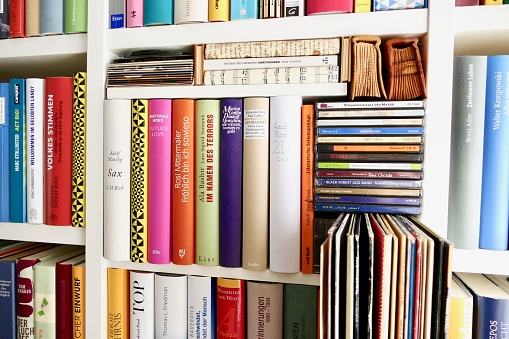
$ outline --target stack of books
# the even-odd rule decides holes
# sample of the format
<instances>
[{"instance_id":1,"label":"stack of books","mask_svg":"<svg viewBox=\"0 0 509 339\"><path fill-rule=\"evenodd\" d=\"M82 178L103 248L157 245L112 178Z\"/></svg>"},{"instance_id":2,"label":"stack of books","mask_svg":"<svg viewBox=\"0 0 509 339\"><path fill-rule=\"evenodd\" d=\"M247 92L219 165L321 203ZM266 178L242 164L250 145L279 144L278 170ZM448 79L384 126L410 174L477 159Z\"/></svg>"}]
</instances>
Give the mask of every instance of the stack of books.
<instances>
[{"instance_id":1,"label":"stack of books","mask_svg":"<svg viewBox=\"0 0 509 339\"><path fill-rule=\"evenodd\" d=\"M315 147L315 176L314 191L315 211L336 211L411 214L419 214L421 205L423 168L423 151L422 146L424 134L424 101L377 101L355 102L317 102L315 109L316 122Z\"/></svg>"}]
</instances>

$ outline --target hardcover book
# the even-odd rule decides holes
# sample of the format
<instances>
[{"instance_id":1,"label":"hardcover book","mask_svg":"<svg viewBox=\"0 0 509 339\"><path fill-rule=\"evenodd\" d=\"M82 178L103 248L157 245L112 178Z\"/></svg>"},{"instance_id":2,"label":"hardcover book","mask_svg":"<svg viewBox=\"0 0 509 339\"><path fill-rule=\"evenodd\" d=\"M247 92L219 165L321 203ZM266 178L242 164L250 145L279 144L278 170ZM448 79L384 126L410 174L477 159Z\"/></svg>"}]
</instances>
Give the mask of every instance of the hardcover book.
<instances>
[{"instance_id":1,"label":"hardcover book","mask_svg":"<svg viewBox=\"0 0 509 339\"><path fill-rule=\"evenodd\" d=\"M116 268L107 267L107 294L108 330L108 339L121 338L128 338L130 335L130 274L129 270Z\"/></svg>"},{"instance_id":2,"label":"hardcover book","mask_svg":"<svg viewBox=\"0 0 509 339\"><path fill-rule=\"evenodd\" d=\"M208 22L226 21L230 21L230 0L208 0Z\"/></svg>"},{"instance_id":3,"label":"hardcover book","mask_svg":"<svg viewBox=\"0 0 509 339\"><path fill-rule=\"evenodd\" d=\"M187 322L188 330L187 334L189 338L215 338L216 330L216 278L208 276L193 276L188 276L187 313L188 317Z\"/></svg>"},{"instance_id":4,"label":"hardcover book","mask_svg":"<svg viewBox=\"0 0 509 339\"><path fill-rule=\"evenodd\" d=\"M25 0L9 0L8 2L9 10L9 14L10 38L22 38L26 37L25 28Z\"/></svg>"},{"instance_id":5,"label":"hardcover book","mask_svg":"<svg viewBox=\"0 0 509 339\"><path fill-rule=\"evenodd\" d=\"M126 26L126 4L125 0L109 0L109 25L110 29L125 28Z\"/></svg>"},{"instance_id":6,"label":"hardcover book","mask_svg":"<svg viewBox=\"0 0 509 339\"><path fill-rule=\"evenodd\" d=\"M72 132L73 136L72 155L72 215L71 219L73 227L86 227L86 191L85 187L86 181L86 145L87 133L86 129L87 101L86 95L87 77L87 72L76 72L73 76L73 127Z\"/></svg>"},{"instance_id":7,"label":"hardcover book","mask_svg":"<svg viewBox=\"0 0 509 339\"><path fill-rule=\"evenodd\" d=\"M144 26L161 25L168 25L174 23L174 0L144 0L144 7L143 14Z\"/></svg>"},{"instance_id":8,"label":"hardcover book","mask_svg":"<svg viewBox=\"0 0 509 339\"><path fill-rule=\"evenodd\" d=\"M130 338L154 338L155 336L154 308L155 298L155 272L130 271Z\"/></svg>"},{"instance_id":9,"label":"hardcover book","mask_svg":"<svg viewBox=\"0 0 509 339\"><path fill-rule=\"evenodd\" d=\"M345 0L307 0L307 15L325 14L340 13L353 13L353 1Z\"/></svg>"},{"instance_id":10,"label":"hardcover book","mask_svg":"<svg viewBox=\"0 0 509 339\"><path fill-rule=\"evenodd\" d=\"M6 82L0 84L0 222L10 222L10 178L9 180L10 172L10 112L10 83Z\"/></svg>"},{"instance_id":11,"label":"hardcover book","mask_svg":"<svg viewBox=\"0 0 509 339\"><path fill-rule=\"evenodd\" d=\"M290 284L284 284L283 291L283 337L292 337L296 335L300 338L311 338L315 336L317 332L318 291L317 286Z\"/></svg>"},{"instance_id":12,"label":"hardcover book","mask_svg":"<svg viewBox=\"0 0 509 339\"><path fill-rule=\"evenodd\" d=\"M283 16L285 17L298 16L302 16L306 15L305 10L305 1L303 0L282 0L283 2Z\"/></svg>"},{"instance_id":13,"label":"hardcover book","mask_svg":"<svg viewBox=\"0 0 509 339\"><path fill-rule=\"evenodd\" d=\"M187 332L188 310L187 306L188 290L188 277L185 275L180 275L157 273L155 276L155 339L174 338L187 338Z\"/></svg>"},{"instance_id":14,"label":"hardcover book","mask_svg":"<svg viewBox=\"0 0 509 339\"><path fill-rule=\"evenodd\" d=\"M40 31L41 35L53 35L64 34L64 0L40 0Z\"/></svg>"},{"instance_id":15,"label":"hardcover book","mask_svg":"<svg viewBox=\"0 0 509 339\"><path fill-rule=\"evenodd\" d=\"M313 245L314 237L313 233L314 215L313 192L314 162L314 109L313 105L302 105L301 112L301 166L300 170L301 182L301 192L300 197L301 201L300 212L301 251L301 256L300 260L302 273L309 274L313 273L314 250Z\"/></svg>"},{"instance_id":16,"label":"hardcover book","mask_svg":"<svg viewBox=\"0 0 509 339\"><path fill-rule=\"evenodd\" d=\"M258 0L230 0L230 20L249 19L258 19L260 14L259 13L259 9Z\"/></svg>"},{"instance_id":17,"label":"hardcover book","mask_svg":"<svg viewBox=\"0 0 509 339\"><path fill-rule=\"evenodd\" d=\"M40 36L40 0L29 0L25 2L25 23L26 33L27 37Z\"/></svg>"},{"instance_id":18,"label":"hardcover book","mask_svg":"<svg viewBox=\"0 0 509 339\"><path fill-rule=\"evenodd\" d=\"M209 7L209 0L192 0L188 1L174 1L174 24L193 23L206 22L208 21Z\"/></svg>"},{"instance_id":19,"label":"hardcover book","mask_svg":"<svg viewBox=\"0 0 509 339\"><path fill-rule=\"evenodd\" d=\"M10 11L9 0L2 0L2 4L1 6L2 10L0 10L0 39L8 39L10 36Z\"/></svg>"},{"instance_id":20,"label":"hardcover book","mask_svg":"<svg viewBox=\"0 0 509 339\"><path fill-rule=\"evenodd\" d=\"M126 0L126 27L128 28L139 27L143 27L144 23L144 0Z\"/></svg>"},{"instance_id":21,"label":"hardcover book","mask_svg":"<svg viewBox=\"0 0 509 339\"><path fill-rule=\"evenodd\" d=\"M373 0L373 5L374 11L393 10L410 9L421 8L425 8L425 0Z\"/></svg>"},{"instance_id":22,"label":"hardcover book","mask_svg":"<svg viewBox=\"0 0 509 339\"><path fill-rule=\"evenodd\" d=\"M478 6L479 4L479 0L455 0L455 5L456 7L463 6Z\"/></svg>"},{"instance_id":23,"label":"hardcover book","mask_svg":"<svg viewBox=\"0 0 509 339\"><path fill-rule=\"evenodd\" d=\"M255 281L247 281L246 286L247 291L246 294L246 327L247 338L256 338L262 334L266 338L281 338L283 331L283 288L284 284L280 283L276 283Z\"/></svg>"},{"instance_id":24,"label":"hardcover book","mask_svg":"<svg viewBox=\"0 0 509 339\"><path fill-rule=\"evenodd\" d=\"M86 338L86 265L85 261L73 264L72 269L72 309L72 331L74 335L74 339Z\"/></svg>"},{"instance_id":25,"label":"hardcover book","mask_svg":"<svg viewBox=\"0 0 509 339\"><path fill-rule=\"evenodd\" d=\"M216 317L217 321L217 334L216 338L220 339L235 338L243 338L245 331L245 315L246 293L246 281L239 279L228 279L217 277L216 304L217 313Z\"/></svg>"},{"instance_id":26,"label":"hardcover book","mask_svg":"<svg viewBox=\"0 0 509 339\"><path fill-rule=\"evenodd\" d=\"M87 32L88 6L88 0L65 0L64 8L65 12L64 31L66 34L77 33L83 33Z\"/></svg>"},{"instance_id":27,"label":"hardcover book","mask_svg":"<svg viewBox=\"0 0 509 339\"><path fill-rule=\"evenodd\" d=\"M458 338L465 339L472 338L473 322L473 313L474 305L473 296L462 282L454 274L451 281L450 298L450 314L448 331L450 338Z\"/></svg>"}]
</instances>

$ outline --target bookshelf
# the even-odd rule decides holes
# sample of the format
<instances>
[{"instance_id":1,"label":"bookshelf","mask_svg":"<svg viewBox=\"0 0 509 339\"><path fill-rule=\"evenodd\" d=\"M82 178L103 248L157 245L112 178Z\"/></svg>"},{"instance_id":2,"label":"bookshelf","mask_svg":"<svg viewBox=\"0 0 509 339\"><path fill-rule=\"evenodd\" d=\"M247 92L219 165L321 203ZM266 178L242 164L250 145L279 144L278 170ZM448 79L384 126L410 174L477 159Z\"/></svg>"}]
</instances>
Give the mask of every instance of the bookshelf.
<instances>
[{"instance_id":1,"label":"bookshelf","mask_svg":"<svg viewBox=\"0 0 509 339\"><path fill-rule=\"evenodd\" d=\"M85 245L87 266L87 338L106 338L106 267L113 267L149 271L207 275L247 279L319 285L319 275L282 274L216 267L138 264L105 260L102 255L103 243L103 164L102 108L104 98L214 98L228 96L261 96L291 94L302 94L310 103L317 97L334 97L338 85L273 86L244 86L202 87L182 86L173 88L135 89L131 88L105 89L106 68L111 59L135 49L192 47L195 43L296 39L370 34L380 36L383 40L394 37L420 37L428 90L424 171L422 221L444 237L447 233L447 221L449 154L453 56L474 53L509 53L509 24L506 19L509 14L509 6L496 6L455 8L453 1L430 1L429 9L285 18L110 30L108 23L108 1L89 0L88 29L88 34L80 34L5 40L0 40L0 82L13 77L45 77L55 75L70 75L75 71L88 71L87 111L87 229L6 223L0 226L0 239L33 240L56 243ZM509 267L498 264L509 260L509 252L454 250L453 270L461 271L509 274Z\"/></svg>"}]
</instances>

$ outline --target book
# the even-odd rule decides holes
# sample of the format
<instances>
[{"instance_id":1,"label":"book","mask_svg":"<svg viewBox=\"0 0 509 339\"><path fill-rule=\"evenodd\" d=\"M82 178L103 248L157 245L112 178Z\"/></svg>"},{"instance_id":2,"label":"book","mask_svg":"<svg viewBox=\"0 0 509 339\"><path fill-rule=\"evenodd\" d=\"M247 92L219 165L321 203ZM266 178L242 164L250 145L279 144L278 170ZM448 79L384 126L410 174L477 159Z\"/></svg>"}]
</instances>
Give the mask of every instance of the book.
<instances>
[{"instance_id":1,"label":"book","mask_svg":"<svg viewBox=\"0 0 509 339\"><path fill-rule=\"evenodd\" d=\"M337 126L335 127L344 126L373 126L377 125L382 126L423 126L423 118L391 118L373 119L365 118L363 119L317 119L316 126Z\"/></svg>"},{"instance_id":2,"label":"book","mask_svg":"<svg viewBox=\"0 0 509 339\"><path fill-rule=\"evenodd\" d=\"M74 335L74 339L86 338L86 262L83 261L72 266L72 280L73 284L72 289L72 307L73 311L72 318L72 331Z\"/></svg>"},{"instance_id":3,"label":"book","mask_svg":"<svg viewBox=\"0 0 509 339\"><path fill-rule=\"evenodd\" d=\"M25 29L25 1L21 0L9 0L8 4L9 8L9 23L10 29L9 34L10 32L9 38L23 38L26 36Z\"/></svg>"},{"instance_id":4,"label":"book","mask_svg":"<svg viewBox=\"0 0 509 339\"><path fill-rule=\"evenodd\" d=\"M298 335L299 338L313 338L317 332L317 324L318 290L317 286L292 284L288 283L283 285L283 337L292 337L292 335Z\"/></svg>"},{"instance_id":5,"label":"book","mask_svg":"<svg viewBox=\"0 0 509 339\"><path fill-rule=\"evenodd\" d=\"M509 162L502 154L509 152L509 116L503 113L509 109L502 98L509 93L505 87L500 88L508 76L509 68L509 55L488 56L487 63L487 72L486 89L483 152L481 195L479 247L484 249L501 250L508 250L508 244L509 230L507 226L509 221L509 190L505 189L509 186L509 177L498 175L509 169Z\"/></svg>"},{"instance_id":6,"label":"book","mask_svg":"<svg viewBox=\"0 0 509 339\"><path fill-rule=\"evenodd\" d=\"M453 69L453 86L455 94L452 98L451 145L451 155L449 191L448 238L455 243L456 248L473 249L479 248L479 227L482 184L485 112L485 108L487 72L487 56L459 56L454 58ZM463 171L466 167L469 171Z\"/></svg>"},{"instance_id":7,"label":"book","mask_svg":"<svg viewBox=\"0 0 509 339\"><path fill-rule=\"evenodd\" d=\"M300 271L300 191L301 179L300 175L301 153L300 149L301 141L301 116L302 96L276 96L270 98L269 173L269 250L270 254L269 265L271 271L285 273L296 273Z\"/></svg>"},{"instance_id":8,"label":"book","mask_svg":"<svg viewBox=\"0 0 509 339\"><path fill-rule=\"evenodd\" d=\"M423 117L425 113L424 109L379 109L351 109L342 110L341 108L337 110L322 110L317 108L316 114L317 118L355 118L353 117L364 118L372 117L379 118L377 117L386 119L388 117L392 118L415 117ZM322 124L327 124L327 120L323 120Z\"/></svg>"},{"instance_id":9,"label":"book","mask_svg":"<svg viewBox=\"0 0 509 339\"><path fill-rule=\"evenodd\" d=\"M451 338L472 338L473 322L473 296L459 278L453 275L451 283L450 296L450 313L448 333Z\"/></svg>"},{"instance_id":10,"label":"book","mask_svg":"<svg viewBox=\"0 0 509 339\"><path fill-rule=\"evenodd\" d=\"M364 135L362 134L371 135L421 135L424 133L424 129L421 127L317 127L317 135Z\"/></svg>"},{"instance_id":11,"label":"book","mask_svg":"<svg viewBox=\"0 0 509 339\"><path fill-rule=\"evenodd\" d=\"M36 224L43 224L44 206L43 198L44 194L44 184L43 180L44 168L44 113L44 79L40 78L26 78L26 140L26 161L27 183L27 223Z\"/></svg>"},{"instance_id":12,"label":"book","mask_svg":"<svg viewBox=\"0 0 509 339\"><path fill-rule=\"evenodd\" d=\"M329 239L329 285L327 289L329 304L329 315L333 315L334 324L331 323L330 327L335 337L339 337L346 332L346 316L345 312L346 306L346 279L345 275L347 263L346 252L347 240L346 236L351 215L341 214L332 224L338 229L328 233Z\"/></svg>"},{"instance_id":13,"label":"book","mask_svg":"<svg viewBox=\"0 0 509 339\"><path fill-rule=\"evenodd\" d=\"M109 0L109 29L126 28L126 4L125 0Z\"/></svg>"},{"instance_id":14,"label":"book","mask_svg":"<svg viewBox=\"0 0 509 339\"><path fill-rule=\"evenodd\" d=\"M407 180L373 179L359 179L355 180L349 179L338 179L318 178L314 180L315 187L350 187L383 188L381 187L390 188L422 188L422 181L418 180Z\"/></svg>"},{"instance_id":15,"label":"book","mask_svg":"<svg viewBox=\"0 0 509 339\"><path fill-rule=\"evenodd\" d=\"M205 71L214 70L226 70L268 68L279 68L283 69L291 67L302 67L325 66L338 66L338 55L318 55L316 56L312 55L310 56L271 57L253 58L223 59L207 59L203 61L203 68Z\"/></svg>"},{"instance_id":16,"label":"book","mask_svg":"<svg viewBox=\"0 0 509 339\"><path fill-rule=\"evenodd\" d=\"M216 308L217 312L216 316L217 322L217 333L216 338L220 339L233 338L235 337L242 338L245 332L245 316L246 294L246 282L241 279L228 279L217 277L216 294Z\"/></svg>"},{"instance_id":17,"label":"book","mask_svg":"<svg viewBox=\"0 0 509 339\"><path fill-rule=\"evenodd\" d=\"M361 169L384 170L405 170L422 171L422 163L382 163L360 162L316 162L315 169L323 169L327 168L334 169Z\"/></svg>"},{"instance_id":18,"label":"book","mask_svg":"<svg viewBox=\"0 0 509 339\"><path fill-rule=\"evenodd\" d=\"M242 208L243 218L242 268L252 270L266 270L268 262L268 228L269 212L268 208L269 184L269 98L254 97L256 98L244 98L244 120L243 143L243 185Z\"/></svg>"},{"instance_id":19,"label":"book","mask_svg":"<svg viewBox=\"0 0 509 339\"><path fill-rule=\"evenodd\" d=\"M425 113L423 109L425 106L423 100L401 100L397 101L346 101L324 102L320 101L315 103L316 110L342 110L349 109L347 110L362 109L363 111L353 111L358 114L362 114L364 110L368 109L368 111L382 109L379 113L384 112L391 112L397 115L404 114L408 108L412 114L416 114L416 116L421 116ZM318 113L317 117L321 117Z\"/></svg>"},{"instance_id":20,"label":"book","mask_svg":"<svg viewBox=\"0 0 509 339\"><path fill-rule=\"evenodd\" d=\"M373 320L373 315L375 311L374 306L374 300L381 296L374 294L374 286L375 282L374 269L375 252L374 247L374 234L371 222L368 214L364 213L361 219L361 226L359 234L359 287L360 309L359 311L360 317L359 321L361 337L372 337L374 332Z\"/></svg>"},{"instance_id":21,"label":"book","mask_svg":"<svg viewBox=\"0 0 509 339\"><path fill-rule=\"evenodd\" d=\"M64 8L65 12L64 31L65 34L79 33L83 33L87 32L88 6L88 0L65 0Z\"/></svg>"},{"instance_id":22,"label":"book","mask_svg":"<svg viewBox=\"0 0 509 339\"><path fill-rule=\"evenodd\" d=\"M283 331L283 288L284 284L271 282L247 281L246 286L246 330L247 338L256 338L263 335L266 338L281 338Z\"/></svg>"},{"instance_id":23,"label":"book","mask_svg":"<svg viewBox=\"0 0 509 339\"><path fill-rule=\"evenodd\" d=\"M371 5L372 1L370 0L355 0L354 3L354 5L353 12L357 13L362 12L370 12L371 10Z\"/></svg>"},{"instance_id":24,"label":"book","mask_svg":"<svg viewBox=\"0 0 509 339\"><path fill-rule=\"evenodd\" d=\"M193 23L208 22L209 6L209 0L191 0L186 2L180 1L174 1L174 24Z\"/></svg>"},{"instance_id":25,"label":"book","mask_svg":"<svg viewBox=\"0 0 509 339\"><path fill-rule=\"evenodd\" d=\"M10 15L9 0L2 0L2 11L0 11L0 39L8 39L10 36Z\"/></svg>"},{"instance_id":26,"label":"book","mask_svg":"<svg viewBox=\"0 0 509 339\"><path fill-rule=\"evenodd\" d=\"M130 271L130 337L135 338L155 338L155 333L154 311L155 295L155 272Z\"/></svg>"},{"instance_id":27,"label":"book","mask_svg":"<svg viewBox=\"0 0 509 339\"><path fill-rule=\"evenodd\" d=\"M283 15L281 15L285 17L298 16L302 16L306 15L305 10L305 1L303 0L283 0L283 4L282 7L283 11Z\"/></svg>"},{"instance_id":28,"label":"book","mask_svg":"<svg viewBox=\"0 0 509 339\"><path fill-rule=\"evenodd\" d=\"M502 5L503 3L503 1L501 0L480 0L480 5Z\"/></svg>"},{"instance_id":29,"label":"book","mask_svg":"<svg viewBox=\"0 0 509 339\"><path fill-rule=\"evenodd\" d=\"M127 338L130 334L130 272L125 269L107 267L107 312L108 316L107 321L108 335L108 339L121 338Z\"/></svg>"},{"instance_id":30,"label":"book","mask_svg":"<svg viewBox=\"0 0 509 339\"><path fill-rule=\"evenodd\" d=\"M174 0L144 0L144 17L143 15L144 26L161 25L166 25L174 23Z\"/></svg>"},{"instance_id":31,"label":"book","mask_svg":"<svg viewBox=\"0 0 509 339\"><path fill-rule=\"evenodd\" d=\"M221 99L220 106L221 122L219 144L219 234L219 264L224 267L241 267L242 263L242 183L243 134L243 99L239 98L232 98L228 99Z\"/></svg>"},{"instance_id":32,"label":"book","mask_svg":"<svg viewBox=\"0 0 509 339\"><path fill-rule=\"evenodd\" d=\"M378 144L387 144L391 143L398 144L420 144L424 141L422 136L320 136L316 138L316 143L346 143L350 144L357 143L367 144L365 143Z\"/></svg>"},{"instance_id":33,"label":"book","mask_svg":"<svg viewBox=\"0 0 509 339\"><path fill-rule=\"evenodd\" d=\"M370 178L377 179L375 178L400 179L422 179L423 175L422 172L416 171L411 172L407 171L373 171L355 170L351 171L347 170L316 170L315 174L317 178Z\"/></svg>"},{"instance_id":34,"label":"book","mask_svg":"<svg viewBox=\"0 0 509 339\"><path fill-rule=\"evenodd\" d=\"M479 0L455 0L455 5L456 7L463 6L478 6L479 4Z\"/></svg>"},{"instance_id":35,"label":"book","mask_svg":"<svg viewBox=\"0 0 509 339\"><path fill-rule=\"evenodd\" d=\"M220 207L219 196L220 156L219 152L220 148L220 100L214 99L201 99L196 100L195 111L195 187L195 196L196 200L195 211L195 230L196 234L195 247L196 245L195 256L196 264L205 265L219 265L219 215Z\"/></svg>"},{"instance_id":36,"label":"book","mask_svg":"<svg viewBox=\"0 0 509 339\"><path fill-rule=\"evenodd\" d=\"M347 36L341 37L341 44L340 67L340 82L351 82L351 37Z\"/></svg>"},{"instance_id":37,"label":"book","mask_svg":"<svg viewBox=\"0 0 509 339\"><path fill-rule=\"evenodd\" d=\"M230 21L230 0L208 0L208 22L226 21Z\"/></svg>"},{"instance_id":38,"label":"book","mask_svg":"<svg viewBox=\"0 0 509 339\"><path fill-rule=\"evenodd\" d=\"M187 301L188 279L186 275L180 275L157 273L155 276L155 338L158 339L172 337L187 338L187 326L188 314Z\"/></svg>"},{"instance_id":39,"label":"book","mask_svg":"<svg viewBox=\"0 0 509 339\"><path fill-rule=\"evenodd\" d=\"M9 187L10 191L10 222L25 223L27 219L26 210L27 199L26 182L26 87L26 80L21 78L15 78L10 80L10 105L9 123L10 133L9 142L10 172L9 177L10 183Z\"/></svg>"},{"instance_id":40,"label":"book","mask_svg":"<svg viewBox=\"0 0 509 339\"><path fill-rule=\"evenodd\" d=\"M64 5L65 0L40 0L40 31L41 35L57 35L65 33L64 27L65 23L64 14L65 16Z\"/></svg>"},{"instance_id":41,"label":"book","mask_svg":"<svg viewBox=\"0 0 509 339\"><path fill-rule=\"evenodd\" d=\"M0 222L10 222L10 165L10 105L10 82L0 83Z\"/></svg>"},{"instance_id":42,"label":"book","mask_svg":"<svg viewBox=\"0 0 509 339\"><path fill-rule=\"evenodd\" d=\"M30 1L25 1L25 24L26 36L29 37L36 36L40 36L40 0L34 0Z\"/></svg>"},{"instance_id":43,"label":"book","mask_svg":"<svg viewBox=\"0 0 509 339\"><path fill-rule=\"evenodd\" d=\"M411 9L420 8L424 8L425 6L426 0L398 0L394 1L388 0L375 0L373 5L374 11L393 10Z\"/></svg>"},{"instance_id":44,"label":"book","mask_svg":"<svg viewBox=\"0 0 509 339\"><path fill-rule=\"evenodd\" d=\"M144 23L144 0L126 0L126 27L129 28L139 27L143 27Z\"/></svg>"},{"instance_id":45,"label":"book","mask_svg":"<svg viewBox=\"0 0 509 339\"><path fill-rule=\"evenodd\" d=\"M195 132L194 125L195 118L194 99L174 99L172 110L172 156L173 160L172 169L172 222L173 226L172 243L172 248L173 252L172 259L175 264L195 264L195 218L194 214L195 198L194 194L195 190L194 185L195 182L194 171Z\"/></svg>"},{"instance_id":46,"label":"book","mask_svg":"<svg viewBox=\"0 0 509 339\"><path fill-rule=\"evenodd\" d=\"M322 267L321 249L321 245L327 240L328 230L336 219L329 218L321 215L319 216L315 216L313 226L313 234L314 238L313 247L313 273L319 274Z\"/></svg>"},{"instance_id":47,"label":"book","mask_svg":"<svg viewBox=\"0 0 509 339\"><path fill-rule=\"evenodd\" d=\"M158 212L149 214L147 223L148 233L148 242L147 246L148 256L148 262L156 264L166 264L171 262L171 257L172 211L171 206L172 202L171 187L172 174L171 169L172 157L171 148L172 128L171 124L172 114L172 99L148 99L148 130L149 134L147 139L150 151L148 157L148 199L147 204L150 210Z\"/></svg>"},{"instance_id":48,"label":"book","mask_svg":"<svg viewBox=\"0 0 509 339\"><path fill-rule=\"evenodd\" d=\"M104 183L103 195L104 207L104 257L109 260L120 261L130 260L130 244L131 240L130 231L131 226L130 211L130 192L131 120L130 116L131 108L131 101L127 99L110 99L103 102L103 127Z\"/></svg>"},{"instance_id":49,"label":"book","mask_svg":"<svg viewBox=\"0 0 509 339\"><path fill-rule=\"evenodd\" d=\"M259 13L259 8L258 4L259 0L230 0L230 20L253 19L258 19L260 14Z\"/></svg>"},{"instance_id":50,"label":"book","mask_svg":"<svg viewBox=\"0 0 509 339\"><path fill-rule=\"evenodd\" d=\"M370 161L375 162L423 162L423 157L422 153L353 153L349 152L345 153L335 152L331 153L327 152L322 152L318 151L314 159L319 162L324 161L344 161L348 162L349 161L353 162L358 161L366 162ZM400 148L409 148L404 146Z\"/></svg>"},{"instance_id":51,"label":"book","mask_svg":"<svg viewBox=\"0 0 509 339\"><path fill-rule=\"evenodd\" d=\"M353 1L337 0L307 0L307 15L327 14L338 13L353 13Z\"/></svg>"},{"instance_id":52,"label":"book","mask_svg":"<svg viewBox=\"0 0 509 339\"><path fill-rule=\"evenodd\" d=\"M301 112L301 165L300 169L301 183L301 191L300 195L301 203L300 210L301 214L300 216L301 250L300 248L301 255L300 260L302 273L309 274L313 274L313 263L314 259L313 238L314 209L313 200L313 184L314 170L313 166L314 152L314 106L309 105L302 105Z\"/></svg>"},{"instance_id":53,"label":"book","mask_svg":"<svg viewBox=\"0 0 509 339\"><path fill-rule=\"evenodd\" d=\"M208 276L196 276L190 275L188 278L188 285L187 304L188 310L187 314L188 338L214 338L216 333L216 299L215 295L216 289L216 278Z\"/></svg>"},{"instance_id":54,"label":"book","mask_svg":"<svg viewBox=\"0 0 509 339\"><path fill-rule=\"evenodd\" d=\"M86 227L86 222L86 147L87 133L86 129L87 107L87 72L77 72L73 74L73 96L72 139L72 212L71 221L73 227Z\"/></svg>"}]
</instances>

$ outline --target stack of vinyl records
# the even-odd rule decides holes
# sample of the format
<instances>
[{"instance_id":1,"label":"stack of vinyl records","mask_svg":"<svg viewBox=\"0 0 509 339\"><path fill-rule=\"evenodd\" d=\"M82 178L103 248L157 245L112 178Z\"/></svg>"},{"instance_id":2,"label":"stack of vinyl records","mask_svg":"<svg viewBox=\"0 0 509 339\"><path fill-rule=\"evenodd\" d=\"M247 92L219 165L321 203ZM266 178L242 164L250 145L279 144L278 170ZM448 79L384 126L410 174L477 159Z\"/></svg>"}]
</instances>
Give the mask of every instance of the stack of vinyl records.
<instances>
[{"instance_id":1,"label":"stack of vinyl records","mask_svg":"<svg viewBox=\"0 0 509 339\"><path fill-rule=\"evenodd\" d=\"M184 85L193 85L194 64L193 53L165 50L139 50L131 53L121 58L115 59L108 65L107 72L107 87L147 86Z\"/></svg>"},{"instance_id":2,"label":"stack of vinyl records","mask_svg":"<svg viewBox=\"0 0 509 339\"><path fill-rule=\"evenodd\" d=\"M316 211L390 213L419 215L421 211L423 164L424 120L425 114L424 101L377 101L355 102L317 102L315 109L315 194L314 199Z\"/></svg>"}]
</instances>

